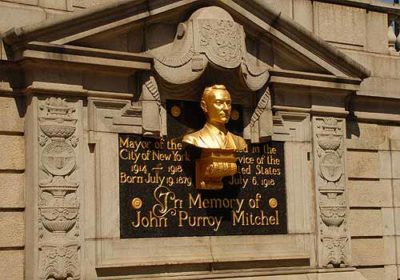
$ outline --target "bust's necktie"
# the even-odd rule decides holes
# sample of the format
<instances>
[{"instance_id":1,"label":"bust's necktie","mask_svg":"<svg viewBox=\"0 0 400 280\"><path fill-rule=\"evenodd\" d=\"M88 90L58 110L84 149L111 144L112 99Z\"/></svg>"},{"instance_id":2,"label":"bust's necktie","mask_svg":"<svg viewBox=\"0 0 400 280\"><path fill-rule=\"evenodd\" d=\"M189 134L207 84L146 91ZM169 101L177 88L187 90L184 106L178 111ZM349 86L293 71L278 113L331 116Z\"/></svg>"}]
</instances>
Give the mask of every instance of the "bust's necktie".
<instances>
[{"instance_id":1,"label":"bust's necktie","mask_svg":"<svg viewBox=\"0 0 400 280\"><path fill-rule=\"evenodd\" d=\"M227 138L224 133L220 131L219 134L218 141L219 139L219 144L222 149L226 148L226 144L227 144L226 142Z\"/></svg>"}]
</instances>

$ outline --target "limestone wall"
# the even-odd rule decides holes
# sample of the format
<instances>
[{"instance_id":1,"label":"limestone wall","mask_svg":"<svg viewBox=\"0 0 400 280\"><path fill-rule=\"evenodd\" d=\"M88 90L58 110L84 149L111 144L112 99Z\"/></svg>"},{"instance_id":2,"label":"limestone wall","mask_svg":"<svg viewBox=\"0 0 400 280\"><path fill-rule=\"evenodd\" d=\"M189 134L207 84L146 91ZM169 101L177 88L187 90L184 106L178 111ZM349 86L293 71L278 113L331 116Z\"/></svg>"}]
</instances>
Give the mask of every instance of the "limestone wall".
<instances>
[{"instance_id":1,"label":"limestone wall","mask_svg":"<svg viewBox=\"0 0 400 280\"><path fill-rule=\"evenodd\" d=\"M366 278L373 280L394 280L400 278L399 254L400 250L398 235L400 214L399 208L399 198L400 184L399 177L400 163L399 140L400 127L396 125L385 125L384 120L378 123L370 123L354 120L347 123L347 164L348 180L347 187L349 192L350 214L349 228L352 239L352 257L353 265L359 269ZM336 1L322 1L294 0L280 1L266 0L287 15L325 40L331 43L371 71L373 75L364 81L358 94L364 96L388 98L387 105L395 99L400 98L399 86L400 70L399 72L400 60L398 53L389 52L387 34L388 14L368 10L357 5L352 1L342 1L341 5L327 3ZM384 112L389 113L390 109L380 102L371 102L368 109L375 107L377 112ZM368 1L357 1L364 4ZM379 4L377 0L373 3Z\"/></svg>"},{"instance_id":2,"label":"limestone wall","mask_svg":"<svg viewBox=\"0 0 400 280\"><path fill-rule=\"evenodd\" d=\"M18 111L18 108L23 108L22 99L4 95L0 92L0 174L0 191L1 195L0 204L0 273L2 279L23 279L24 267L24 211L25 207L24 198L24 172L25 166L24 133L24 125L23 112Z\"/></svg>"},{"instance_id":3,"label":"limestone wall","mask_svg":"<svg viewBox=\"0 0 400 280\"><path fill-rule=\"evenodd\" d=\"M10 0L8 1L0 1L0 35L10 29L38 23L47 19L53 18L68 12L73 12L73 7L71 1L72 0ZM5 51L0 39L0 59L6 59Z\"/></svg>"},{"instance_id":4,"label":"limestone wall","mask_svg":"<svg viewBox=\"0 0 400 280\"><path fill-rule=\"evenodd\" d=\"M350 216L350 231L352 239L352 252L353 264L369 279L398 279L396 264L399 263L396 250L398 250L399 196L400 185L399 174L400 153L399 149L400 127L356 122L348 123L347 158L349 201L351 211Z\"/></svg>"},{"instance_id":5,"label":"limestone wall","mask_svg":"<svg viewBox=\"0 0 400 280\"><path fill-rule=\"evenodd\" d=\"M351 212L349 226L352 239L352 263L370 280L394 280L400 278L400 126L392 125L351 121L347 124L347 172L349 179L347 184ZM360 7L342 6L308 0L264 0L276 7L311 31L340 48L347 54L371 70L373 76L364 82L360 94L371 96L383 96L394 99L399 98L400 58L388 52L387 35L387 14L370 11ZM0 260L0 278L9 279L24 279L24 248L25 244L24 213L24 184L25 157L24 122L25 106L23 97L17 97L8 90L2 90L0 78ZM96 4L110 2L112 0L10 0L0 2L0 34L13 27L18 27L38 22ZM7 59L4 50L0 47L0 59Z\"/></svg>"}]
</instances>

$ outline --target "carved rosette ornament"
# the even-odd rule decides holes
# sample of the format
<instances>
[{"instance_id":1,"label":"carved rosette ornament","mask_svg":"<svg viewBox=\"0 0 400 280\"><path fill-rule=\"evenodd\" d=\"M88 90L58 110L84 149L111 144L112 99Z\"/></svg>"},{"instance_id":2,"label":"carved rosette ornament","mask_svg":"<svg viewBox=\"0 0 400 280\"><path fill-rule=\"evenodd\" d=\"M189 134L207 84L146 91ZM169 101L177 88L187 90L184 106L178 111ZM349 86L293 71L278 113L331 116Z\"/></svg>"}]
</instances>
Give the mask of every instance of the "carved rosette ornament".
<instances>
[{"instance_id":1,"label":"carved rosette ornament","mask_svg":"<svg viewBox=\"0 0 400 280\"><path fill-rule=\"evenodd\" d=\"M319 260L320 267L341 267L349 265L349 233L347 229L347 216L348 210L346 201L344 163L345 165L344 150L344 120L330 117L314 117L313 121L314 137L315 170L316 174L315 178L317 190L318 218Z\"/></svg>"},{"instance_id":2,"label":"carved rosette ornament","mask_svg":"<svg viewBox=\"0 0 400 280\"><path fill-rule=\"evenodd\" d=\"M76 133L77 123L75 108L63 99L50 97L39 104L39 133L40 155L39 198L39 259L40 279L80 279L79 258L80 244L78 239L79 235L79 218L78 183L74 179L76 171L76 151L78 139L74 134Z\"/></svg>"}]
</instances>

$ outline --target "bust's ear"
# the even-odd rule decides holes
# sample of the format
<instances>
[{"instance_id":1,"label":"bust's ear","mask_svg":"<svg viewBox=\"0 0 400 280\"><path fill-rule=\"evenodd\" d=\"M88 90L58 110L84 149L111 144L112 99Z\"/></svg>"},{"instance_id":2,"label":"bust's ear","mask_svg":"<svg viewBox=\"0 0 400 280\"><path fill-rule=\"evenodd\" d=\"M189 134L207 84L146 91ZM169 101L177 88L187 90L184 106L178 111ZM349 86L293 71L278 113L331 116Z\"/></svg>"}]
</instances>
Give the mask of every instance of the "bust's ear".
<instances>
[{"instance_id":1,"label":"bust's ear","mask_svg":"<svg viewBox=\"0 0 400 280\"><path fill-rule=\"evenodd\" d=\"M207 112L207 105L205 101L206 100L201 100L200 105L202 109L206 114Z\"/></svg>"}]
</instances>

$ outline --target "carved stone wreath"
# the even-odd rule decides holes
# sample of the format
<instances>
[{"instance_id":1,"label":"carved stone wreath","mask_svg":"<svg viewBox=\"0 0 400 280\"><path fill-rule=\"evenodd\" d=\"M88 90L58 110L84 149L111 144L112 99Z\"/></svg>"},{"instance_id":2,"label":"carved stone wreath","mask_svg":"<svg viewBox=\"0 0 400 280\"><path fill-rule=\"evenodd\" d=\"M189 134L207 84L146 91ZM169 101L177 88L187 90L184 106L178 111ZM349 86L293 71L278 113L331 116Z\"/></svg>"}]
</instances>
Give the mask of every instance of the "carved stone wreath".
<instances>
[{"instance_id":1,"label":"carved stone wreath","mask_svg":"<svg viewBox=\"0 0 400 280\"><path fill-rule=\"evenodd\" d=\"M341 177L343 173L342 161L341 160L336 153L332 152L329 152L322 156L320 163L320 170L322 177L326 180L330 182L334 182L338 181Z\"/></svg>"}]
</instances>

